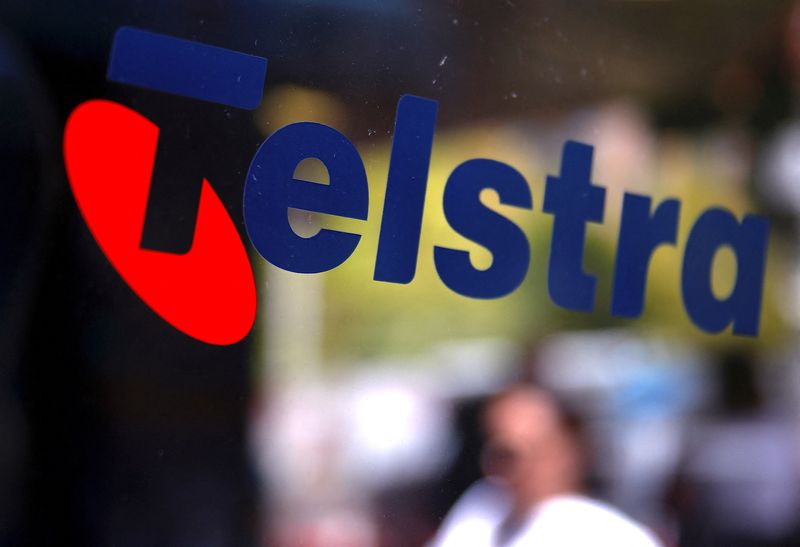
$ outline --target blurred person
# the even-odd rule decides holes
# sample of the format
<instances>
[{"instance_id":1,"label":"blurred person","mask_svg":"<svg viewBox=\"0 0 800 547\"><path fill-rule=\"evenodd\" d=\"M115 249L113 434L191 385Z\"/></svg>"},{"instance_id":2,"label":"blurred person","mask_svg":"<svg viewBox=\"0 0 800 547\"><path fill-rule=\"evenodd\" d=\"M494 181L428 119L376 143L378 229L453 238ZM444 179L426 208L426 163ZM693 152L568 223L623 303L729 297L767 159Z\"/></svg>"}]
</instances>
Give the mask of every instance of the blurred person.
<instances>
[{"instance_id":1,"label":"blurred person","mask_svg":"<svg viewBox=\"0 0 800 547\"><path fill-rule=\"evenodd\" d=\"M472 485L451 510L430 547L497 547L606 545L617 547L652 547L661 545L648 531L615 509L582 494L585 460L578 424L547 392L531 385L516 384L495 395L486 405L482 417L486 440L482 461L485 478Z\"/></svg>"},{"instance_id":2,"label":"blurred person","mask_svg":"<svg viewBox=\"0 0 800 547\"><path fill-rule=\"evenodd\" d=\"M696 547L772 547L798 545L797 526L800 497L796 427L783 413L767 404L761 388L759 372L751 355L741 352L727 352L718 357L715 368L718 393L716 405L690 429L684 460L674 493L674 500L680 527L681 544Z\"/></svg>"},{"instance_id":3,"label":"blurred person","mask_svg":"<svg viewBox=\"0 0 800 547\"><path fill-rule=\"evenodd\" d=\"M271 523L267 542L263 544L276 547L372 547L378 543L377 534L372 517L365 508L354 504L345 503L338 505L328 505L316 507L295 508L289 515L278 512L276 521Z\"/></svg>"}]
</instances>

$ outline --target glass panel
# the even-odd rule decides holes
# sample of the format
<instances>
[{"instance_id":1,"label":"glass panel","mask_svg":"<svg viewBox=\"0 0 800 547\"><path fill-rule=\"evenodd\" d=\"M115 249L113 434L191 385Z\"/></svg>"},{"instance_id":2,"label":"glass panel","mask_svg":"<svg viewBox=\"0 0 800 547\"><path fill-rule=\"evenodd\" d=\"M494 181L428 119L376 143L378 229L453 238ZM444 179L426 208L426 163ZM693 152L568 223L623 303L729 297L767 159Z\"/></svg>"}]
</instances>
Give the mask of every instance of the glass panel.
<instances>
[{"instance_id":1,"label":"glass panel","mask_svg":"<svg viewBox=\"0 0 800 547\"><path fill-rule=\"evenodd\" d=\"M0 545L234 546L667 545L785 545L798 540L798 292L799 137L800 8L792 2L613 1L593 3L366 0L135 2L11 2L0 5L0 254Z\"/></svg>"}]
</instances>

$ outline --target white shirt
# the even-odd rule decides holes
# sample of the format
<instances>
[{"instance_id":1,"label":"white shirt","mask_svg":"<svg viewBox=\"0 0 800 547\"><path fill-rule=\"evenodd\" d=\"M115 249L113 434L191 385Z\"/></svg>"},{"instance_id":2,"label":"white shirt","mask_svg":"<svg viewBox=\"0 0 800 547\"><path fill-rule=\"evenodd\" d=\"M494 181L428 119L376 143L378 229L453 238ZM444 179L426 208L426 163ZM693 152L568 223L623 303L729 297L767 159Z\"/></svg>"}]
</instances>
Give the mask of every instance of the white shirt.
<instances>
[{"instance_id":1,"label":"white shirt","mask_svg":"<svg viewBox=\"0 0 800 547\"><path fill-rule=\"evenodd\" d=\"M525 521L520 523L516 531L502 546L507 547L579 547L583 546L636 547L661 547L661 543L642 527L612 507L587 497L575 494L552 497L536 506ZM502 524L510 512L510 501L506 492L501 488L486 481L479 481L468 489L446 517L437 535L428 547L496 547L498 535Z\"/></svg>"}]
</instances>

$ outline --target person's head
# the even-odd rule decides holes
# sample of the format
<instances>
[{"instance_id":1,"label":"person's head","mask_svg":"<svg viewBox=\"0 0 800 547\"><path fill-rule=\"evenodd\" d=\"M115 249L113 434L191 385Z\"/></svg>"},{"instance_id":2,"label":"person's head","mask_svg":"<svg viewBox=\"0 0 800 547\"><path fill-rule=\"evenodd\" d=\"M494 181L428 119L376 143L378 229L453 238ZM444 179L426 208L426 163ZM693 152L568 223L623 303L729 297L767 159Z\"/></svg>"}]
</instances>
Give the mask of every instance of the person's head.
<instances>
[{"instance_id":1,"label":"person's head","mask_svg":"<svg viewBox=\"0 0 800 547\"><path fill-rule=\"evenodd\" d=\"M501 483L510 491L516 510L524 510L541 501L553 496L580 490L583 474L583 464L579 437L575 424L553 397L541 389L526 384L518 384L504 390L490 399L484 409L483 424L486 440L482 464L485 474L491 479Z\"/></svg>"}]
</instances>

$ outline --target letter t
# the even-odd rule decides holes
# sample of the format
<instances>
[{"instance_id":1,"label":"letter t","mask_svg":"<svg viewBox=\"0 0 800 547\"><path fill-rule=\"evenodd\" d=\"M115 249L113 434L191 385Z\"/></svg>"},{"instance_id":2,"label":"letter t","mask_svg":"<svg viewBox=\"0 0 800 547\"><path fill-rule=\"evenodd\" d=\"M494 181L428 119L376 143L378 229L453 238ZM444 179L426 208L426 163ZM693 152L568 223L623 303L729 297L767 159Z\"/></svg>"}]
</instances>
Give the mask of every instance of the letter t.
<instances>
[{"instance_id":1,"label":"letter t","mask_svg":"<svg viewBox=\"0 0 800 547\"><path fill-rule=\"evenodd\" d=\"M592 311L594 306L596 278L583 272L583 261L586 226L587 221L602 223L604 214L605 189L591 184L591 174L593 146L568 140L564 145L560 177L548 176L543 206L543 211L554 215L548 274L548 289L552 301L561 307L579 311Z\"/></svg>"}]
</instances>

